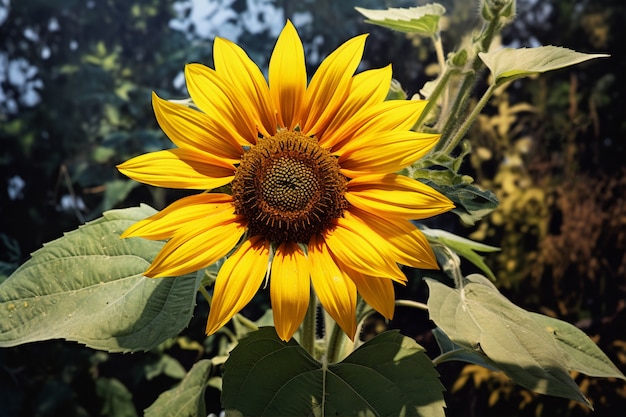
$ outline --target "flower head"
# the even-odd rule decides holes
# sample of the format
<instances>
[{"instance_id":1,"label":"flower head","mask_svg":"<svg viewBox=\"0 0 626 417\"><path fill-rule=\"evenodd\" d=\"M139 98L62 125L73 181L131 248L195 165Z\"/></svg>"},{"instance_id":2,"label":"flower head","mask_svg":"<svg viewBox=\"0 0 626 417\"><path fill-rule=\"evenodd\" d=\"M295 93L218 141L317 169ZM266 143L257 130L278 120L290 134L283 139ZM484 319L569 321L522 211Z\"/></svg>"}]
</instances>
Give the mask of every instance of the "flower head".
<instances>
[{"instance_id":1,"label":"flower head","mask_svg":"<svg viewBox=\"0 0 626 417\"><path fill-rule=\"evenodd\" d=\"M187 65L185 75L193 107L167 101L153 95L153 104L158 123L177 147L139 156L119 165L119 171L138 181L162 187L200 190L204 192L178 200L160 212L132 226L121 236L168 240L144 275L151 277L176 276L199 270L229 255L217 275L206 333L216 332L251 300L268 275L271 301L277 333L283 340L289 340L301 323L308 307L311 282L323 307L352 339L356 332L356 293L387 318L392 318L394 307L393 281L407 281L398 264L422 268L438 267L426 239L411 222L450 210L454 206L446 197L420 182L396 173L426 154L439 137L409 130L426 104L422 101L384 101L391 81L391 67L365 71L354 75L362 56L366 35L358 36L343 44L322 62L308 84L302 44L293 25L288 21L279 37L270 60L268 81L241 48L229 41L217 38L214 45L215 70L199 64ZM229 184L230 193L209 191Z\"/></svg>"}]
</instances>

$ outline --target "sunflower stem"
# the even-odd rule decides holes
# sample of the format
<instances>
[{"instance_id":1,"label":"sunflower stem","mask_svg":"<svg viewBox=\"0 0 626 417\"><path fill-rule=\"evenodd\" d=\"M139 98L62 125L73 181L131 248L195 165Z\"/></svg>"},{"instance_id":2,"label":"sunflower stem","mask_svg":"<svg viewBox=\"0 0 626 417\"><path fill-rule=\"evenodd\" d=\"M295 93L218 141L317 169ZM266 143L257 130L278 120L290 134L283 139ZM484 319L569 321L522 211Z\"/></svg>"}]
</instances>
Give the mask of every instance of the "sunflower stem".
<instances>
[{"instance_id":1,"label":"sunflower stem","mask_svg":"<svg viewBox=\"0 0 626 417\"><path fill-rule=\"evenodd\" d=\"M311 287L311 293L309 303L302 325L301 330L302 332L300 340L301 345L312 357L316 358L315 351L316 330L317 322L317 307L318 301L315 292Z\"/></svg>"},{"instance_id":2,"label":"sunflower stem","mask_svg":"<svg viewBox=\"0 0 626 417\"><path fill-rule=\"evenodd\" d=\"M327 323L332 321L332 330L329 335L327 339L326 350L326 355L329 363L334 363L339 362L342 349L344 344L345 338L343 331L339 325L333 320L328 317Z\"/></svg>"}]
</instances>

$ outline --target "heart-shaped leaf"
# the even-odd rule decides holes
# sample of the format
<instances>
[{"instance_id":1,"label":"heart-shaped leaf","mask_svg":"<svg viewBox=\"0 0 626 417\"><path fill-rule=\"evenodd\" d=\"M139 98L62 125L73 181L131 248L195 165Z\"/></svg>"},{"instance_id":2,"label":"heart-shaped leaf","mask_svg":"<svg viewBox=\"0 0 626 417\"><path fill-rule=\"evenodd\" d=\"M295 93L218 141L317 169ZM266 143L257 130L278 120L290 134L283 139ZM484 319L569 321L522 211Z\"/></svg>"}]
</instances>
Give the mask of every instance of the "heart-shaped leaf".
<instances>
[{"instance_id":1,"label":"heart-shaped leaf","mask_svg":"<svg viewBox=\"0 0 626 417\"><path fill-rule=\"evenodd\" d=\"M243 338L232 352L224 367L222 404L227 410L227 415L262 416L280 416L391 415L444 417L444 406L441 383L431 361L414 341L395 332L382 333L361 346L340 363L334 364L321 363L315 360L295 341L283 342L277 337L274 328L263 328Z\"/></svg>"},{"instance_id":2,"label":"heart-shaped leaf","mask_svg":"<svg viewBox=\"0 0 626 417\"><path fill-rule=\"evenodd\" d=\"M142 275L164 243L137 238L120 239L120 233L135 222L155 212L151 207L143 207L109 211L102 217L45 245L0 285L0 348L31 342L59 338L80 342L93 348L116 352L147 350L176 335L189 323L194 308L199 278L185 277L158 279L147 278Z\"/></svg>"}]
</instances>

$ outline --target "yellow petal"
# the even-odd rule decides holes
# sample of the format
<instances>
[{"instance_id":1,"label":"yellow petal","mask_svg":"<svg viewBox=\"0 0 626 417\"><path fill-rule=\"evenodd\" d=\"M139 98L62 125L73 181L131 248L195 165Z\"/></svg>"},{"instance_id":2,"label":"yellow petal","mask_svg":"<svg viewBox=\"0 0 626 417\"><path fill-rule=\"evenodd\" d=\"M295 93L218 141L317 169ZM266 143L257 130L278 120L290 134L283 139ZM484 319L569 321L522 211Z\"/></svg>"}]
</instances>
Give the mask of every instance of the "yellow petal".
<instances>
[{"instance_id":1,"label":"yellow petal","mask_svg":"<svg viewBox=\"0 0 626 417\"><path fill-rule=\"evenodd\" d=\"M153 92L153 107L158 123L167 136L179 147L187 147L215 155L218 158L232 164L238 163L243 153L243 149L231 131L207 115L184 105L174 103L161 99Z\"/></svg>"},{"instance_id":2,"label":"yellow petal","mask_svg":"<svg viewBox=\"0 0 626 417\"><path fill-rule=\"evenodd\" d=\"M208 266L225 256L234 248L245 231L247 224L243 218L228 211L224 211L199 219L178 229L157 255L145 275L151 277L178 276L193 272Z\"/></svg>"},{"instance_id":3,"label":"yellow petal","mask_svg":"<svg viewBox=\"0 0 626 417\"><path fill-rule=\"evenodd\" d=\"M363 297L364 301L389 320L393 318L395 307L395 293L392 280L388 279L365 275L352 270L348 274L356 286L359 294Z\"/></svg>"},{"instance_id":4,"label":"yellow petal","mask_svg":"<svg viewBox=\"0 0 626 417\"><path fill-rule=\"evenodd\" d=\"M231 83L223 79L212 69L200 64L188 64L185 68L185 77L188 91L194 103L204 112L214 117L216 121L224 126L233 133L239 143L243 145L255 144L258 136L257 124L257 113L252 104L236 96L236 90Z\"/></svg>"},{"instance_id":5,"label":"yellow petal","mask_svg":"<svg viewBox=\"0 0 626 417\"><path fill-rule=\"evenodd\" d=\"M270 97L268 85L262 73L258 67L239 46L227 40L217 37L214 42L214 50L213 57L216 72L224 79L228 81L236 91L237 100L245 100L251 103L259 118L257 126L261 134L265 136L273 136L276 132L276 113Z\"/></svg>"},{"instance_id":6,"label":"yellow petal","mask_svg":"<svg viewBox=\"0 0 626 417\"><path fill-rule=\"evenodd\" d=\"M392 75L391 65L388 66L380 69L367 70L358 74L353 77L349 94L335 116L324 131L319 134L319 142L321 146L326 148L331 149L346 137L358 129L365 121L355 116L364 113L374 105L383 101L387 95L391 81Z\"/></svg>"},{"instance_id":7,"label":"yellow petal","mask_svg":"<svg viewBox=\"0 0 626 417\"><path fill-rule=\"evenodd\" d=\"M383 132L391 130L410 130L425 107L428 101L422 100L390 100L382 103L374 111L371 118L359 128L356 135L366 132Z\"/></svg>"},{"instance_id":8,"label":"yellow petal","mask_svg":"<svg viewBox=\"0 0 626 417\"><path fill-rule=\"evenodd\" d=\"M347 41L328 56L320 65L311 80L304 97L304 105L301 117L301 129L304 135L315 135L326 128L349 93L352 76L357 68L362 56L367 35L360 35Z\"/></svg>"},{"instance_id":9,"label":"yellow petal","mask_svg":"<svg viewBox=\"0 0 626 417\"><path fill-rule=\"evenodd\" d=\"M357 295L355 283L345 274L341 270L335 261L323 237L314 235L311 239L308 246L308 254L311 271L311 280L316 293L325 310L339 325L346 334L353 340L356 332L356 303Z\"/></svg>"},{"instance_id":10,"label":"yellow petal","mask_svg":"<svg viewBox=\"0 0 626 417\"><path fill-rule=\"evenodd\" d=\"M301 110L306 87L307 78L303 46L295 28L288 20L278 39L269 63L269 77L270 93L275 107L278 111L277 118L280 126L292 130L299 123L298 116Z\"/></svg>"},{"instance_id":11,"label":"yellow petal","mask_svg":"<svg viewBox=\"0 0 626 417\"><path fill-rule=\"evenodd\" d=\"M394 261L388 257L389 253L386 247L378 244L381 238L352 216L347 216L336 220L336 226L325 234L325 241L335 259L342 264L363 274L376 276L387 277L400 282L405 282L406 278Z\"/></svg>"},{"instance_id":12,"label":"yellow petal","mask_svg":"<svg viewBox=\"0 0 626 417\"><path fill-rule=\"evenodd\" d=\"M270 283L270 295L275 327L278 335L282 340L289 341L302 322L308 307L310 295L310 281L308 260L300 247L295 243L282 243L278 248L272 260Z\"/></svg>"},{"instance_id":13,"label":"yellow petal","mask_svg":"<svg viewBox=\"0 0 626 417\"><path fill-rule=\"evenodd\" d=\"M212 155L184 148L175 148L175 149L153 152L135 157L117 166L120 172L136 181L160 187L171 188L210 190L230 183L234 177L235 167Z\"/></svg>"},{"instance_id":14,"label":"yellow petal","mask_svg":"<svg viewBox=\"0 0 626 417\"><path fill-rule=\"evenodd\" d=\"M364 211L371 212L381 217L393 216L408 219L421 219L433 216L451 210L455 205L446 197L432 188L418 181L402 175L392 174L384 175L366 175L355 178L348 182L345 196L349 203Z\"/></svg>"},{"instance_id":15,"label":"yellow petal","mask_svg":"<svg viewBox=\"0 0 626 417\"><path fill-rule=\"evenodd\" d=\"M374 103L358 112L346 123L333 133L339 139L334 142L333 149L333 155L341 155L343 146L349 143L363 135L370 135L383 133L393 131L407 131L411 129L427 102L426 101L404 100L390 100L379 103Z\"/></svg>"},{"instance_id":16,"label":"yellow petal","mask_svg":"<svg viewBox=\"0 0 626 417\"><path fill-rule=\"evenodd\" d=\"M226 194L212 193L203 193L182 198L176 201L156 214L138 222L131 226L122 233L121 238L134 237L141 237L154 240L162 240L171 238L177 230L189 224L193 224L205 217L210 216L225 211L229 211L234 214L235 209L232 203L232 197Z\"/></svg>"},{"instance_id":17,"label":"yellow petal","mask_svg":"<svg viewBox=\"0 0 626 417\"><path fill-rule=\"evenodd\" d=\"M413 224L409 220L402 219L376 216L351 206L350 213L359 218L379 235L389 248L393 260L401 264L417 268L430 269L438 269L438 265L432 249L423 233Z\"/></svg>"},{"instance_id":18,"label":"yellow petal","mask_svg":"<svg viewBox=\"0 0 626 417\"><path fill-rule=\"evenodd\" d=\"M216 279L206 330L207 335L212 334L224 325L249 302L257 292L263 281L267 270L269 258L269 243L264 241L260 236L254 236L243 243L224 263L220 270Z\"/></svg>"},{"instance_id":19,"label":"yellow petal","mask_svg":"<svg viewBox=\"0 0 626 417\"><path fill-rule=\"evenodd\" d=\"M425 155L437 142L440 135L427 134L409 131L392 131L388 132L364 134L346 144L341 150L341 155L338 160L343 175L353 178L359 175L393 173L410 165Z\"/></svg>"}]
</instances>

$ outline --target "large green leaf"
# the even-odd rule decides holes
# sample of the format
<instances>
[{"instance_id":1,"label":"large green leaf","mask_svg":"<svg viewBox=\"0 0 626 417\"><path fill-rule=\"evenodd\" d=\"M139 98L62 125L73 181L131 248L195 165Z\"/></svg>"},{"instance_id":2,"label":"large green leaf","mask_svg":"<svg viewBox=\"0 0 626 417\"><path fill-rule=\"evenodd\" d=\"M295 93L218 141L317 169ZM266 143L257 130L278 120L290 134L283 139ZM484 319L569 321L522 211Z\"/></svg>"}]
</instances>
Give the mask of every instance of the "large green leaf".
<instances>
[{"instance_id":1,"label":"large green leaf","mask_svg":"<svg viewBox=\"0 0 626 417\"><path fill-rule=\"evenodd\" d=\"M328 364L317 362L295 341L283 342L277 337L274 328L263 328L241 340L226 363L223 381L222 405L228 410L226 415L263 416L338 416L343 415L384 416L400 415L409 416L444 416L442 386L430 360L418 344L396 332L384 332L361 346L340 363Z\"/></svg>"},{"instance_id":2,"label":"large green leaf","mask_svg":"<svg viewBox=\"0 0 626 417\"><path fill-rule=\"evenodd\" d=\"M494 78L494 83L499 84L535 74L542 73L574 65L591 59L610 56L606 54L587 54L574 51L566 48L554 46L542 46L534 48L505 48L491 52L482 52L478 54L480 58L490 70Z\"/></svg>"},{"instance_id":3,"label":"large green leaf","mask_svg":"<svg viewBox=\"0 0 626 417\"><path fill-rule=\"evenodd\" d=\"M451 341L465 348L484 355L494 365L504 372L519 385L540 393L571 399L591 406L570 376L568 366L568 355L548 332L529 313L506 299L487 278L476 274L466 277L463 288L455 289L431 279L427 280L430 291L428 306L431 319L448 335Z\"/></svg>"},{"instance_id":4,"label":"large green leaf","mask_svg":"<svg viewBox=\"0 0 626 417\"><path fill-rule=\"evenodd\" d=\"M116 352L147 350L176 335L189 323L194 308L199 278L185 277L158 279L147 278L142 275L164 243L135 238L120 239L120 233L135 222L155 212L151 207L143 207L109 211L102 217L45 245L0 285L0 347L13 346L29 342L60 338L79 342L93 348Z\"/></svg>"},{"instance_id":5,"label":"large green leaf","mask_svg":"<svg viewBox=\"0 0 626 417\"><path fill-rule=\"evenodd\" d=\"M439 30L439 21L441 16L445 13L445 8L441 5L436 3L417 7L403 8L389 8L385 10L378 10L355 7L355 9L367 18L366 22L389 28L398 31L421 34L427 36L435 36Z\"/></svg>"},{"instance_id":6,"label":"large green leaf","mask_svg":"<svg viewBox=\"0 0 626 417\"><path fill-rule=\"evenodd\" d=\"M601 350L583 331L571 324L554 318L539 314L534 313L530 313L531 317L544 327L545 331L552 335L560 346L567 354L564 358L567 359L567 364L568 368L594 377L612 377L626 379L624 375L610 360Z\"/></svg>"},{"instance_id":7,"label":"large green leaf","mask_svg":"<svg viewBox=\"0 0 626 417\"><path fill-rule=\"evenodd\" d=\"M174 388L161 394L153 404L145 410L144 417L174 417L203 416L207 415L204 394L211 373L210 372L212 364L210 360L204 359L197 362L187 374L180 384Z\"/></svg>"}]
</instances>

